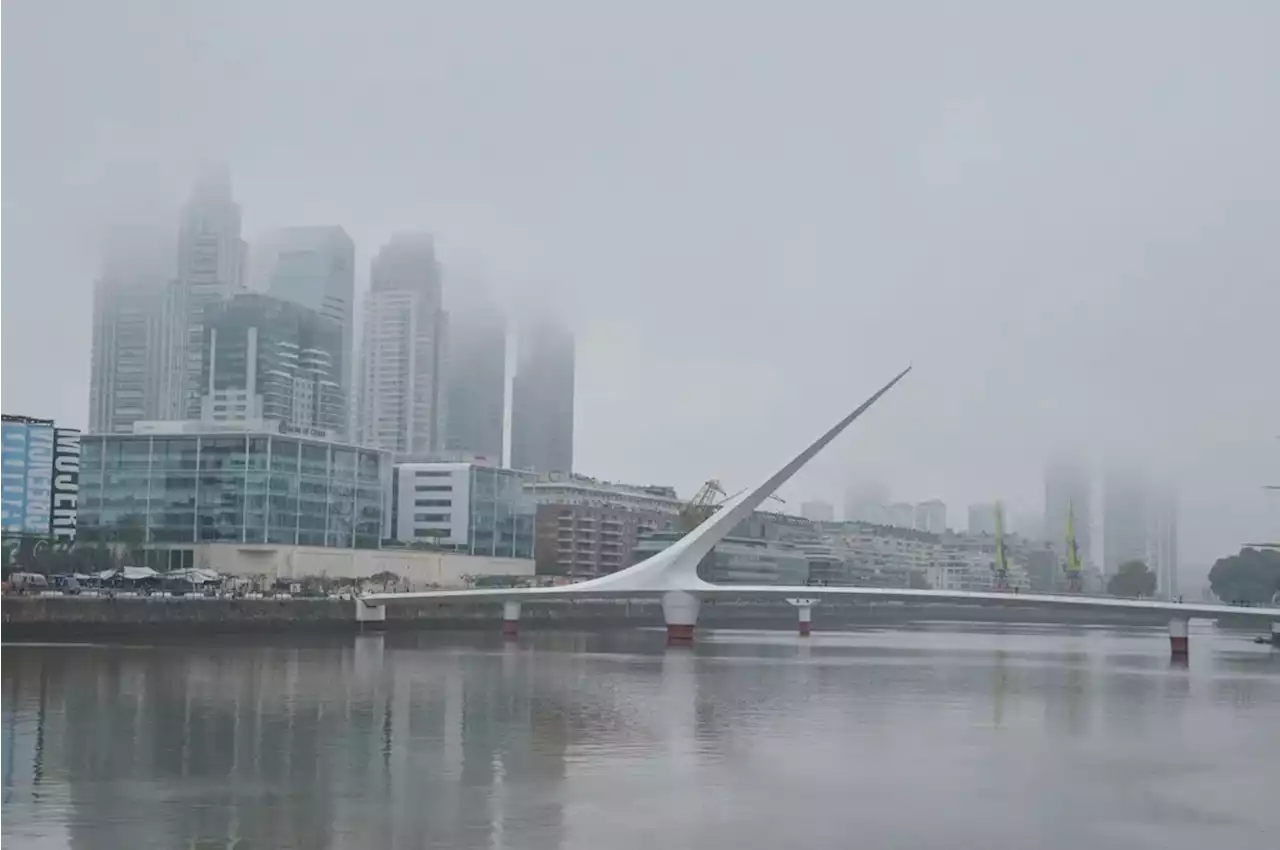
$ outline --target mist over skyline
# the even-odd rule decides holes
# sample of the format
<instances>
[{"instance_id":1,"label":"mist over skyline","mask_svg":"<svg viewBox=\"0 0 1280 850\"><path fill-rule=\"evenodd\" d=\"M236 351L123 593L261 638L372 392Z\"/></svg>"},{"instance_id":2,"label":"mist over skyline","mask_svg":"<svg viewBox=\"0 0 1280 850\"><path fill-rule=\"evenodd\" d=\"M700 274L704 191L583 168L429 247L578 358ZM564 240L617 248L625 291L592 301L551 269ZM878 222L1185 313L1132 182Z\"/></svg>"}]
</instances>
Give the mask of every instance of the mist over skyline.
<instances>
[{"instance_id":1,"label":"mist over skyline","mask_svg":"<svg viewBox=\"0 0 1280 850\"><path fill-rule=\"evenodd\" d=\"M854 475L888 482L894 499L943 498L957 527L969 503L1001 498L1018 513L1041 509L1045 461L1075 451L1099 474L1106 463L1138 464L1179 486L1183 576L1199 581L1210 562L1248 542L1280 538L1280 466L1280 257L1273 246L1280 229L1280 59L1271 44L1280 8L1266 3L1139 2L1052 7L1012 2L877 4L545 4L136 2L122 8L84 2L13 0L3 10L4 411L86 425L92 286L110 256L176 249L177 209L204 163L227 162L249 242L277 226L340 224L356 242L357 301L368 285L370 259L395 231L433 233L450 285L481 279L508 305L550 302L577 332L576 470L632 483L672 483L686 496L712 476L732 491L754 483L910 361L909 379L781 492L791 512L815 496L836 503Z\"/></svg>"}]
</instances>

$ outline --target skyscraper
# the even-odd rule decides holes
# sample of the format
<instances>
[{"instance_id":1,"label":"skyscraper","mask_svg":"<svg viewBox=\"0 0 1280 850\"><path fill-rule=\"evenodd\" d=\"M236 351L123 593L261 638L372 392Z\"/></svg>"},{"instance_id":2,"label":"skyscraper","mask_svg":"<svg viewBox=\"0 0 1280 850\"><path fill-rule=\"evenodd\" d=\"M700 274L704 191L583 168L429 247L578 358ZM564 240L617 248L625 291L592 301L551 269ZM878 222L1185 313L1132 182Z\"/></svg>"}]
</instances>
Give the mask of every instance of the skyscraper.
<instances>
[{"instance_id":1,"label":"skyscraper","mask_svg":"<svg viewBox=\"0 0 1280 850\"><path fill-rule=\"evenodd\" d=\"M945 503L937 499L931 499L915 505L914 526L916 530L939 534L945 532L947 528L947 509Z\"/></svg>"},{"instance_id":2,"label":"skyscraper","mask_svg":"<svg viewBox=\"0 0 1280 850\"><path fill-rule=\"evenodd\" d=\"M813 522L829 522L834 521L835 515L834 507L831 503L820 500L805 501L801 505L801 516Z\"/></svg>"},{"instance_id":3,"label":"skyscraper","mask_svg":"<svg viewBox=\"0 0 1280 850\"><path fill-rule=\"evenodd\" d=\"M887 513L885 507L889 501L890 491L888 486L879 481L868 479L851 482L844 494L843 514L845 521L858 521L883 525L887 524Z\"/></svg>"},{"instance_id":4,"label":"skyscraper","mask_svg":"<svg viewBox=\"0 0 1280 850\"><path fill-rule=\"evenodd\" d=\"M523 324L519 330L517 368L513 378L512 407L511 467L542 472L572 472L573 455L575 362L575 347L573 333L553 319L544 317Z\"/></svg>"},{"instance_id":5,"label":"skyscraper","mask_svg":"<svg viewBox=\"0 0 1280 850\"><path fill-rule=\"evenodd\" d=\"M255 244L254 261L260 268L253 270L253 279L271 296L303 306L336 323L341 328L341 343L333 367L344 398L353 396L354 280L354 243L344 230L339 226L286 227L265 236L261 243ZM344 415L340 434L345 438L350 431Z\"/></svg>"},{"instance_id":6,"label":"skyscraper","mask_svg":"<svg viewBox=\"0 0 1280 850\"><path fill-rule=\"evenodd\" d=\"M1149 549L1149 567L1157 574L1157 591L1170 599L1179 596L1178 525L1177 495L1171 487L1154 493Z\"/></svg>"},{"instance_id":7,"label":"skyscraper","mask_svg":"<svg viewBox=\"0 0 1280 850\"><path fill-rule=\"evenodd\" d=\"M393 452L399 459L424 459L442 448L446 408L443 379L446 367L448 319L442 307L441 274L430 234L399 234L392 237L371 263L371 287L365 298L359 371L358 440L364 445Z\"/></svg>"},{"instance_id":8,"label":"skyscraper","mask_svg":"<svg viewBox=\"0 0 1280 850\"><path fill-rule=\"evenodd\" d=\"M970 505L968 509L968 520L967 529L969 534L974 535L983 534L995 536L996 532L996 503L978 503Z\"/></svg>"},{"instance_id":9,"label":"skyscraper","mask_svg":"<svg viewBox=\"0 0 1280 850\"><path fill-rule=\"evenodd\" d=\"M506 348L507 326L505 316L477 284L454 286L451 275L449 321L449 348L446 387L447 423L444 448L451 452L481 455L499 462L502 458L505 410Z\"/></svg>"},{"instance_id":10,"label":"skyscraper","mask_svg":"<svg viewBox=\"0 0 1280 850\"><path fill-rule=\"evenodd\" d=\"M1146 563L1149 518L1148 488L1145 478L1131 469L1107 468L1103 484L1102 518L1103 524L1103 573L1108 577L1115 575L1120 564L1134 559Z\"/></svg>"},{"instance_id":11,"label":"skyscraper","mask_svg":"<svg viewBox=\"0 0 1280 850\"><path fill-rule=\"evenodd\" d=\"M134 421L179 418L183 412L178 405L182 387L184 359L180 349L183 317L179 314L176 288L163 266L147 262L111 260L94 287L89 414L89 431L104 433L131 433Z\"/></svg>"},{"instance_id":12,"label":"skyscraper","mask_svg":"<svg viewBox=\"0 0 1280 850\"><path fill-rule=\"evenodd\" d=\"M1043 534L1062 561L1066 555L1067 520L1069 513L1073 514L1075 535L1080 559L1084 564L1092 563L1091 510L1091 481L1088 469L1079 459L1072 457L1059 457L1046 466L1045 479L1045 513Z\"/></svg>"},{"instance_id":13,"label":"skyscraper","mask_svg":"<svg viewBox=\"0 0 1280 850\"><path fill-rule=\"evenodd\" d=\"M1170 597L1177 595L1177 518L1176 499L1171 488L1159 485L1142 471L1129 467L1112 466L1107 470L1103 491L1103 566L1105 576L1114 575L1121 564L1133 560L1142 561L1157 577L1157 592Z\"/></svg>"},{"instance_id":14,"label":"skyscraper","mask_svg":"<svg viewBox=\"0 0 1280 850\"><path fill-rule=\"evenodd\" d=\"M241 210L232 198L229 171L224 167L205 170L183 208L179 231L178 248L176 307L180 312L185 333L179 342L184 353L183 378L180 402L185 418L199 418L202 393L200 384L204 346L203 332L204 310L210 304L233 295L244 288L247 247L241 236Z\"/></svg>"},{"instance_id":15,"label":"skyscraper","mask_svg":"<svg viewBox=\"0 0 1280 850\"><path fill-rule=\"evenodd\" d=\"M202 374L201 420L210 421L272 420L297 431L337 436L346 422L347 403L336 373L341 359L342 332L339 322L303 306L266 295L247 292L207 305L204 326L205 349Z\"/></svg>"}]
</instances>

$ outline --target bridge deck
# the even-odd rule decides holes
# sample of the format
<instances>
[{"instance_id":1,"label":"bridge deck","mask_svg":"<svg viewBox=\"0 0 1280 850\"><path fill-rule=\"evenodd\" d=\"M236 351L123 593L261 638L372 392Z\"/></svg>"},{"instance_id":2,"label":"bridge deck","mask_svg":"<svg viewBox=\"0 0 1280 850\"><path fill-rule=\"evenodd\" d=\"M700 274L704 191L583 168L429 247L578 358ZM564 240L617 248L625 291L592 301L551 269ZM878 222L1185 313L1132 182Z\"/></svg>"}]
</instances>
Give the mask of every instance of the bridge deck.
<instances>
[{"instance_id":1,"label":"bridge deck","mask_svg":"<svg viewBox=\"0 0 1280 850\"><path fill-rule=\"evenodd\" d=\"M847 599L925 604L944 602L996 607L1031 607L1082 610L1130 610L1163 611L1175 616L1214 618L1221 616L1244 617L1280 622L1280 607L1244 607L1194 602L1182 603L1159 600L1073 595L867 587L740 585L714 585L704 583L687 591L704 598L725 597ZM369 606L426 601L442 602L509 601L527 602L584 599L633 598L659 598L663 590L615 590L568 585L546 588L494 588L370 594L361 597Z\"/></svg>"}]
</instances>

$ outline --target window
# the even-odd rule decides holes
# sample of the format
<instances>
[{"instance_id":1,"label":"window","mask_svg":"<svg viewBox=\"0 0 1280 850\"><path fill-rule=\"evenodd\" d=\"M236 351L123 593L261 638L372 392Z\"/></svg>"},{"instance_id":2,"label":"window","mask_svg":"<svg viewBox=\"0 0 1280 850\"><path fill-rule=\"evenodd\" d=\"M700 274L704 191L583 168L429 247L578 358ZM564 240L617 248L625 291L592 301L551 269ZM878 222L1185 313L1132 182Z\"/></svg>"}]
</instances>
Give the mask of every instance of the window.
<instances>
[{"instance_id":1,"label":"window","mask_svg":"<svg viewBox=\"0 0 1280 850\"><path fill-rule=\"evenodd\" d=\"M425 513L414 513L414 522L448 522L450 519L450 514L446 513L441 514Z\"/></svg>"},{"instance_id":2,"label":"window","mask_svg":"<svg viewBox=\"0 0 1280 850\"><path fill-rule=\"evenodd\" d=\"M416 507L451 507L451 499L418 499L414 501Z\"/></svg>"},{"instance_id":3,"label":"window","mask_svg":"<svg viewBox=\"0 0 1280 850\"><path fill-rule=\"evenodd\" d=\"M452 493L452 487L448 485L441 486L439 485L419 485L415 487L415 492L423 492Z\"/></svg>"},{"instance_id":4,"label":"window","mask_svg":"<svg viewBox=\"0 0 1280 850\"><path fill-rule=\"evenodd\" d=\"M415 478L433 478L450 477L453 472L448 471L424 470L426 471L419 470L414 472Z\"/></svg>"}]
</instances>

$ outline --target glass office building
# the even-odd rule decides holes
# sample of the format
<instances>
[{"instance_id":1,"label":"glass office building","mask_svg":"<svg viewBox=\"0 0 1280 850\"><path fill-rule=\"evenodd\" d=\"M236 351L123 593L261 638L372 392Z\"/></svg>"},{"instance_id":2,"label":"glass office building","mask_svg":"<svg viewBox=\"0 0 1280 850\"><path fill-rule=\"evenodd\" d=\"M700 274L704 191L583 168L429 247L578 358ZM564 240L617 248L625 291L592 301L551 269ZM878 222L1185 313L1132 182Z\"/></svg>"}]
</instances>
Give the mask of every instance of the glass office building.
<instances>
[{"instance_id":1,"label":"glass office building","mask_svg":"<svg viewBox=\"0 0 1280 850\"><path fill-rule=\"evenodd\" d=\"M698 566L698 577L714 584L741 584L797 586L809 584L809 561L805 553L792 544L768 539L728 537L719 542ZM633 555L633 564L667 549L685 534L680 531L662 531L640 537Z\"/></svg>"},{"instance_id":2,"label":"glass office building","mask_svg":"<svg viewBox=\"0 0 1280 850\"><path fill-rule=\"evenodd\" d=\"M343 350L343 328L338 322L303 306L257 293L242 293L210 305L205 310L201 418L207 420L259 419L277 421L296 428L309 428L339 436L346 434L347 400L345 389L346 360Z\"/></svg>"},{"instance_id":3,"label":"glass office building","mask_svg":"<svg viewBox=\"0 0 1280 850\"><path fill-rule=\"evenodd\" d=\"M145 544L190 544L219 542L322 546L345 548L378 548L384 531L384 494L388 491L391 471L389 454L376 450L281 434L243 433L87 435L83 438L81 463L79 533L85 541L141 539Z\"/></svg>"}]
</instances>

